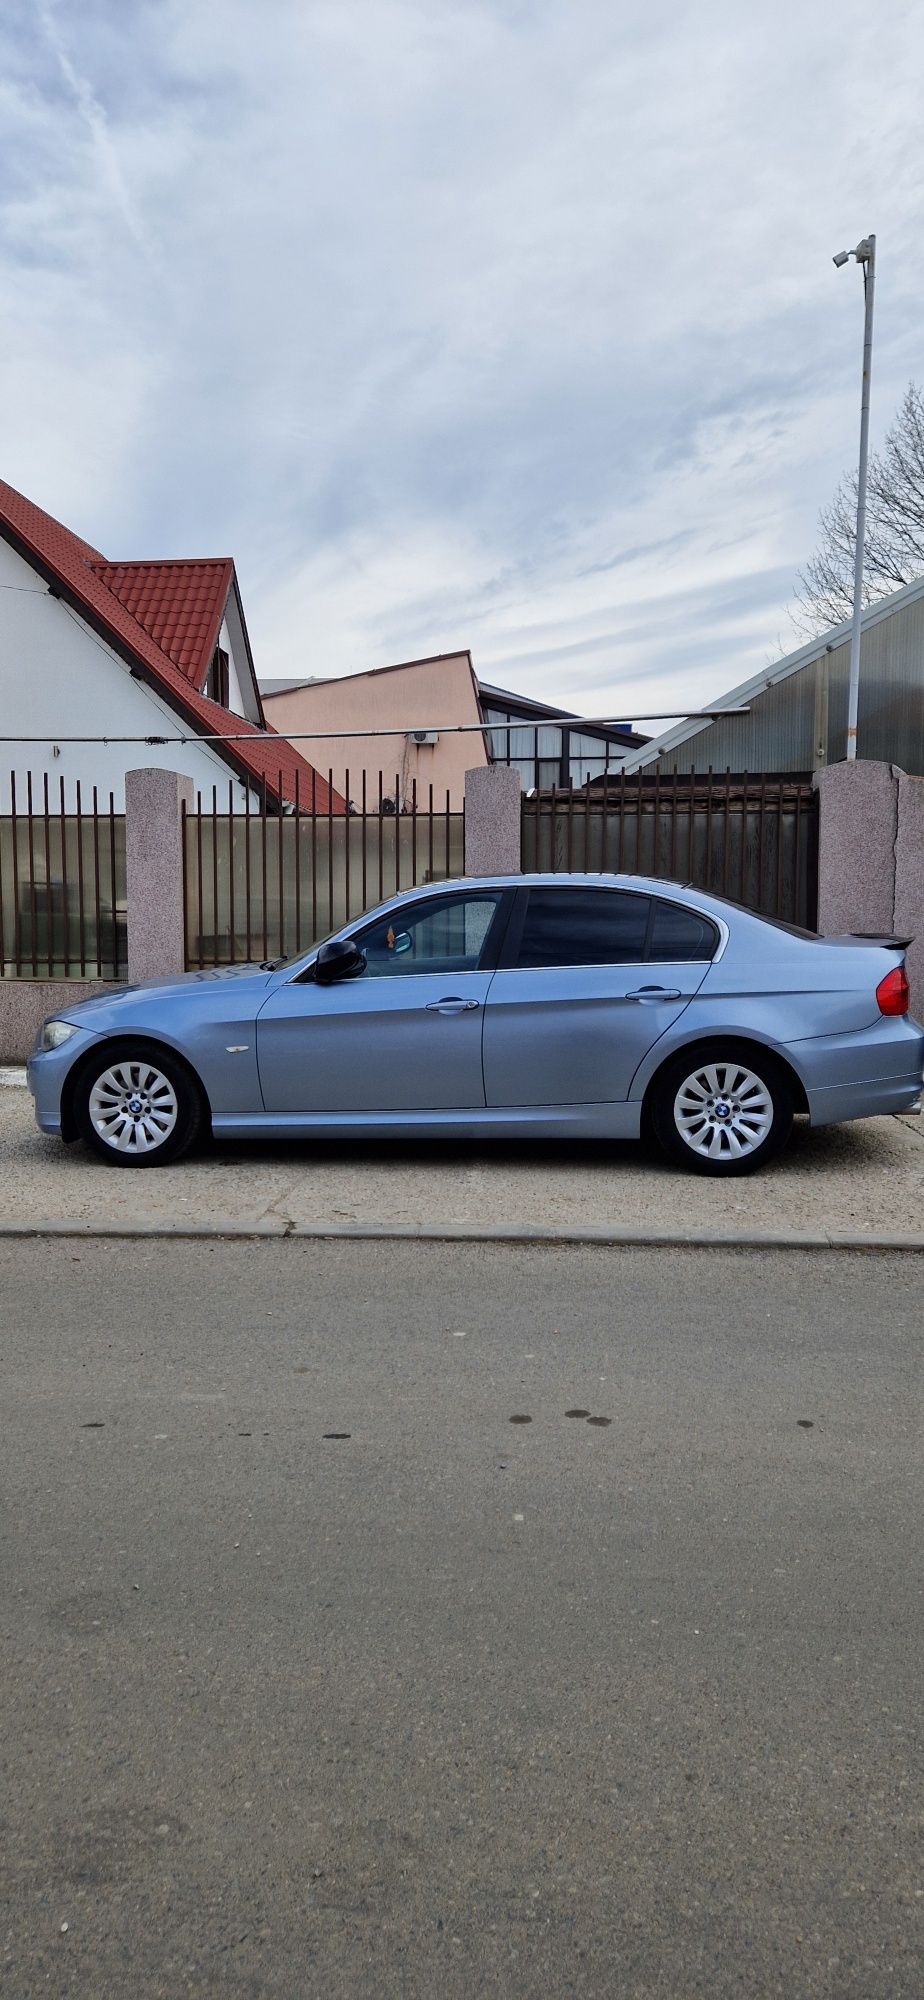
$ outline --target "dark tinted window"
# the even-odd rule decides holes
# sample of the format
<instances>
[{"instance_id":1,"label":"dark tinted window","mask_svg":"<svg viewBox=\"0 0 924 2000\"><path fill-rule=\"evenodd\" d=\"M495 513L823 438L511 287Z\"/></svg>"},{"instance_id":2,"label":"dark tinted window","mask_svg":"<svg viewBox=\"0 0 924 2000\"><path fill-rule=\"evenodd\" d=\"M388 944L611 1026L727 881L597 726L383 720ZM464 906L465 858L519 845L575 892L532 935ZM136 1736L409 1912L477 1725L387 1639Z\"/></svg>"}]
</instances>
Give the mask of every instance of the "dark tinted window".
<instances>
[{"instance_id":1,"label":"dark tinted window","mask_svg":"<svg viewBox=\"0 0 924 2000\"><path fill-rule=\"evenodd\" d=\"M689 909L673 903L655 901L649 956L652 961L673 962L712 959L717 945L719 932L709 919Z\"/></svg>"},{"instance_id":2,"label":"dark tinted window","mask_svg":"<svg viewBox=\"0 0 924 2000\"><path fill-rule=\"evenodd\" d=\"M778 930L808 941L828 942L815 931L754 909L750 906L727 897L716 894L710 889L710 899L719 902L723 907L740 912ZM693 887L691 883L684 887Z\"/></svg>"},{"instance_id":3,"label":"dark tinted window","mask_svg":"<svg viewBox=\"0 0 924 2000\"><path fill-rule=\"evenodd\" d=\"M519 967L566 966L639 962L643 958L649 913L649 898L619 891L539 888L530 891L524 927L516 962Z\"/></svg>"}]
</instances>

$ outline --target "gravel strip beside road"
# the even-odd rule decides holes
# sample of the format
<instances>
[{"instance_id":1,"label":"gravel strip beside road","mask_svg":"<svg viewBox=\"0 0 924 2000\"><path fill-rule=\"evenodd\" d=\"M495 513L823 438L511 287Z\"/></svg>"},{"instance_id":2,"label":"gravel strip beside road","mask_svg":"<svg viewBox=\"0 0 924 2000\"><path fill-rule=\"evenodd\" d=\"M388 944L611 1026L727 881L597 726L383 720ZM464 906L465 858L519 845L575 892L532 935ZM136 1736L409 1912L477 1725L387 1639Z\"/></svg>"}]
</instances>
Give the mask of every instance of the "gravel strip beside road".
<instances>
[{"instance_id":1,"label":"gravel strip beside road","mask_svg":"<svg viewBox=\"0 0 924 2000\"><path fill-rule=\"evenodd\" d=\"M243 1225L265 1218L291 1223L455 1223L492 1228L520 1226L764 1232L916 1233L924 1227L924 1133L921 1120L880 1119L813 1132L800 1123L786 1156L761 1176L728 1184L697 1179L645 1157L639 1146L524 1144L505 1146L345 1143L216 1146L178 1165L143 1173L107 1168L78 1146L68 1148L37 1133L27 1092L17 1088L0 1090L0 1215L8 1224L50 1217L65 1221L204 1223L218 1216Z\"/></svg>"}]
</instances>

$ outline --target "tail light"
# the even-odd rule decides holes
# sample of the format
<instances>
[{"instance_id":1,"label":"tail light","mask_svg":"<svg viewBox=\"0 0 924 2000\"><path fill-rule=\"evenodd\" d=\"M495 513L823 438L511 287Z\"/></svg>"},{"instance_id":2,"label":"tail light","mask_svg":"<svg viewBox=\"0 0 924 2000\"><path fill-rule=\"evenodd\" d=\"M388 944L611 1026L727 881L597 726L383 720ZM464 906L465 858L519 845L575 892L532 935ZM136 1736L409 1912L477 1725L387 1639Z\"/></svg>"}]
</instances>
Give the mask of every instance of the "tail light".
<instances>
[{"instance_id":1,"label":"tail light","mask_svg":"<svg viewBox=\"0 0 924 2000\"><path fill-rule=\"evenodd\" d=\"M878 985L876 991L876 998L880 1013L886 1016L898 1016L907 1013L909 1007L910 989L904 966L900 965L888 972Z\"/></svg>"}]
</instances>

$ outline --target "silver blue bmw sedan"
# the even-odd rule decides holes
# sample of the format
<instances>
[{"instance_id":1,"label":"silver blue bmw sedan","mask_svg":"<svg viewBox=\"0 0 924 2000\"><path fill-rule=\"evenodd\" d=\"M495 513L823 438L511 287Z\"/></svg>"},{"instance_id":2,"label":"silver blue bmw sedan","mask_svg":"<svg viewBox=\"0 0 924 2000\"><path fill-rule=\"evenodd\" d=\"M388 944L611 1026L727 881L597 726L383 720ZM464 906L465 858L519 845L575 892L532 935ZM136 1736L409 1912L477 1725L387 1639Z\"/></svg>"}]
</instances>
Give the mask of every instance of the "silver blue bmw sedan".
<instances>
[{"instance_id":1,"label":"silver blue bmw sedan","mask_svg":"<svg viewBox=\"0 0 924 2000\"><path fill-rule=\"evenodd\" d=\"M177 1160L204 1131L232 1138L318 1135L653 1138L672 1160L702 1174L739 1175L767 1163L784 1146L796 1112L818 1125L910 1109L923 1089L924 1030L909 1017L904 939L817 938L686 886L640 877L557 874L461 880L399 894L294 961L192 973L91 998L44 1022L28 1071L39 1127L66 1140L83 1139L107 1162L141 1168Z\"/></svg>"}]
</instances>

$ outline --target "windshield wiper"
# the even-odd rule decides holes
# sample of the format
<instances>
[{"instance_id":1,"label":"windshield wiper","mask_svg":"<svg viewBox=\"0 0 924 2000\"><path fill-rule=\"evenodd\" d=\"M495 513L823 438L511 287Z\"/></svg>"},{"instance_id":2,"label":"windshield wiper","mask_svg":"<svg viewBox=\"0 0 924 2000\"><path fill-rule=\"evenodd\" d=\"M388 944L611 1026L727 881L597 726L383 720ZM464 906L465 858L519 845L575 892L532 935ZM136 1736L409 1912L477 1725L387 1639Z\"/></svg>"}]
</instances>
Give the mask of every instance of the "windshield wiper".
<instances>
[{"instance_id":1,"label":"windshield wiper","mask_svg":"<svg viewBox=\"0 0 924 2000\"><path fill-rule=\"evenodd\" d=\"M284 955L273 960L265 960L260 962L259 969L269 972L272 972L288 962L288 956Z\"/></svg>"}]
</instances>

